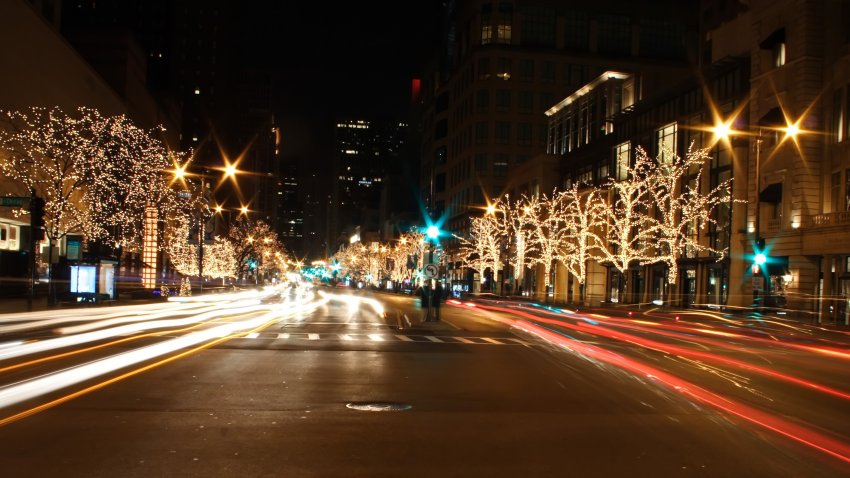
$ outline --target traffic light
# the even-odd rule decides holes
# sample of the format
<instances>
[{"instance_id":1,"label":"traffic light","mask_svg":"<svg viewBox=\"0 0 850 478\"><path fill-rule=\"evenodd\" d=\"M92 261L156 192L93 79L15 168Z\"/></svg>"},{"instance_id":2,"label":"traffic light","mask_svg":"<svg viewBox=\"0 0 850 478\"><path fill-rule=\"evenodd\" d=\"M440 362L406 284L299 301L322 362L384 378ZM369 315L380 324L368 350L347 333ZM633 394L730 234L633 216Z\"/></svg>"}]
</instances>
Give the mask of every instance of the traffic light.
<instances>
[{"instance_id":1,"label":"traffic light","mask_svg":"<svg viewBox=\"0 0 850 478\"><path fill-rule=\"evenodd\" d=\"M30 216L32 233L34 240L43 240L45 223L44 222L44 212L45 200L39 197L35 196L30 199Z\"/></svg>"},{"instance_id":2,"label":"traffic light","mask_svg":"<svg viewBox=\"0 0 850 478\"><path fill-rule=\"evenodd\" d=\"M751 267L752 275L758 275L761 269L767 261L767 257L765 253L765 242L763 238L758 238L754 247L753 263Z\"/></svg>"}]
</instances>

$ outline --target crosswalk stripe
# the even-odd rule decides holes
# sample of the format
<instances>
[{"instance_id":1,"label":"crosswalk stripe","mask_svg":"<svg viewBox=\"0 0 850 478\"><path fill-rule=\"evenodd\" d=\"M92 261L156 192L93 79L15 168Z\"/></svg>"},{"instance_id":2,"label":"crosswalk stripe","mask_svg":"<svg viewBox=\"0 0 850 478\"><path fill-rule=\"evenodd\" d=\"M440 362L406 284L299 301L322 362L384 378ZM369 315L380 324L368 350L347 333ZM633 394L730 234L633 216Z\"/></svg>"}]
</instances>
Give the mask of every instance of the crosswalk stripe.
<instances>
[{"instance_id":1,"label":"crosswalk stripe","mask_svg":"<svg viewBox=\"0 0 850 478\"><path fill-rule=\"evenodd\" d=\"M430 343L455 343L481 345L493 344L498 345L519 345L530 346L534 344L518 338L508 337L491 338L487 337L473 337L418 335L393 334L385 335L379 333L365 334L352 334L338 333L336 334L325 334L324 340L333 340L334 336L338 340L349 342L368 339L377 342L392 341ZM324 338L318 333L254 333L247 334L242 338L251 339L296 339L318 341Z\"/></svg>"},{"instance_id":2,"label":"crosswalk stripe","mask_svg":"<svg viewBox=\"0 0 850 478\"><path fill-rule=\"evenodd\" d=\"M461 343L470 344L475 344L475 342L469 340L462 337L451 337L452 339L460 341Z\"/></svg>"}]
</instances>

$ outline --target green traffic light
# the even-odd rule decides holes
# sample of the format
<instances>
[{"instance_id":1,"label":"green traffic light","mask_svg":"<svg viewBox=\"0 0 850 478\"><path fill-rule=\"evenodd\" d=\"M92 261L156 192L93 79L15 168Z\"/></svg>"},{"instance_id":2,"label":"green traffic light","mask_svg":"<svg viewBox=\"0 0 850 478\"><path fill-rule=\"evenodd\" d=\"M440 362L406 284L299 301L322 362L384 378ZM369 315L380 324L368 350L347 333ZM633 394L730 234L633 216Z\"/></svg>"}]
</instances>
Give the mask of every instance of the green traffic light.
<instances>
[{"instance_id":1,"label":"green traffic light","mask_svg":"<svg viewBox=\"0 0 850 478\"><path fill-rule=\"evenodd\" d=\"M439 228L433 225L428 227L426 231L426 235L429 239L433 239L437 238L440 234Z\"/></svg>"},{"instance_id":2,"label":"green traffic light","mask_svg":"<svg viewBox=\"0 0 850 478\"><path fill-rule=\"evenodd\" d=\"M759 253L754 256L754 260L755 264L760 265L762 265L766 263L766 257L763 253Z\"/></svg>"}]
</instances>

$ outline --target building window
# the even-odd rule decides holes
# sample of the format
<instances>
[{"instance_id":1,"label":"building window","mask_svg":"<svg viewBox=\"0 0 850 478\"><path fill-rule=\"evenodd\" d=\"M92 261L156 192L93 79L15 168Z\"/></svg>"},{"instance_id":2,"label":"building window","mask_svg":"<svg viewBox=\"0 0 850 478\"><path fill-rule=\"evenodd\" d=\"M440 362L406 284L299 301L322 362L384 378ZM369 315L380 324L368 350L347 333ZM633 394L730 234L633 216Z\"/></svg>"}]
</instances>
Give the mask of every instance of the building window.
<instances>
[{"instance_id":1,"label":"building window","mask_svg":"<svg viewBox=\"0 0 850 478\"><path fill-rule=\"evenodd\" d=\"M598 17L598 50L602 53L609 53L627 55L631 52L631 29L629 16L600 14Z\"/></svg>"},{"instance_id":2,"label":"building window","mask_svg":"<svg viewBox=\"0 0 850 478\"><path fill-rule=\"evenodd\" d=\"M0 249L5 250L17 251L20 247L19 240L20 227L9 224L0 224Z\"/></svg>"},{"instance_id":3,"label":"building window","mask_svg":"<svg viewBox=\"0 0 850 478\"><path fill-rule=\"evenodd\" d=\"M532 127L531 123L519 123L517 126L517 144L526 146L531 145L533 136Z\"/></svg>"},{"instance_id":4,"label":"building window","mask_svg":"<svg viewBox=\"0 0 850 478\"><path fill-rule=\"evenodd\" d=\"M659 162L669 164L674 161L674 157L677 153L677 124L674 122L661 128L656 131L656 153Z\"/></svg>"},{"instance_id":5,"label":"building window","mask_svg":"<svg viewBox=\"0 0 850 478\"><path fill-rule=\"evenodd\" d=\"M556 13L554 8L535 6L528 6L523 8L522 13L523 22L522 27L522 44L528 46L555 47L555 31Z\"/></svg>"},{"instance_id":6,"label":"building window","mask_svg":"<svg viewBox=\"0 0 850 478\"><path fill-rule=\"evenodd\" d=\"M512 32L511 33L512 28L510 24L499 24L497 27L497 43L506 44L510 44L511 40Z\"/></svg>"},{"instance_id":7,"label":"building window","mask_svg":"<svg viewBox=\"0 0 850 478\"><path fill-rule=\"evenodd\" d=\"M845 206L844 210L850 211L850 169L845 169Z\"/></svg>"},{"instance_id":8,"label":"building window","mask_svg":"<svg viewBox=\"0 0 850 478\"><path fill-rule=\"evenodd\" d=\"M485 113L489 111L489 90L483 89L477 92L476 104L477 112L481 113Z\"/></svg>"},{"instance_id":9,"label":"building window","mask_svg":"<svg viewBox=\"0 0 850 478\"><path fill-rule=\"evenodd\" d=\"M476 124L475 135L477 144L483 144L487 143L488 137L488 122L478 122Z\"/></svg>"},{"instance_id":10,"label":"building window","mask_svg":"<svg viewBox=\"0 0 850 478\"><path fill-rule=\"evenodd\" d=\"M492 43L492 25L486 24L481 26L481 44L486 45Z\"/></svg>"},{"instance_id":11,"label":"building window","mask_svg":"<svg viewBox=\"0 0 850 478\"><path fill-rule=\"evenodd\" d=\"M497 90L496 95L496 111L501 112L509 112L511 104L511 90Z\"/></svg>"},{"instance_id":12,"label":"building window","mask_svg":"<svg viewBox=\"0 0 850 478\"><path fill-rule=\"evenodd\" d=\"M832 131L836 142L842 142L844 139L844 125L845 119L844 102L842 97L843 89L839 89L834 92L833 102Z\"/></svg>"},{"instance_id":13,"label":"building window","mask_svg":"<svg viewBox=\"0 0 850 478\"><path fill-rule=\"evenodd\" d=\"M774 66L779 67L785 65L786 61L786 46L785 42L779 42L774 45L772 50Z\"/></svg>"},{"instance_id":14,"label":"building window","mask_svg":"<svg viewBox=\"0 0 850 478\"><path fill-rule=\"evenodd\" d=\"M485 80L489 79L491 75L490 64L489 58L480 58L478 61L478 80Z\"/></svg>"},{"instance_id":15,"label":"building window","mask_svg":"<svg viewBox=\"0 0 850 478\"><path fill-rule=\"evenodd\" d=\"M518 99L518 109L520 113L531 113L533 110L533 93L530 91L520 91Z\"/></svg>"},{"instance_id":16,"label":"building window","mask_svg":"<svg viewBox=\"0 0 850 478\"><path fill-rule=\"evenodd\" d=\"M554 82L556 74L555 71L555 63L550 61L545 61L542 63L541 80L548 82Z\"/></svg>"},{"instance_id":17,"label":"building window","mask_svg":"<svg viewBox=\"0 0 850 478\"><path fill-rule=\"evenodd\" d=\"M606 162L602 162L597 165L597 180L604 181L609 175L609 164Z\"/></svg>"},{"instance_id":18,"label":"building window","mask_svg":"<svg viewBox=\"0 0 850 478\"><path fill-rule=\"evenodd\" d=\"M589 45L589 22L587 14L579 11L575 11L571 9L564 12L564 28L565 36L564 41L566 49L579 50L586 50Z\"/></svg>"},{"instance_id":19,"label":"building window","mask_svg":"<svg viewBox=\"0 0 850 478\"><path fill-rule=\"evenodd\" d=\"M475 154L475 173L481 175L486 174L487 168L487 160L488 158L486 153Z\"/></svg>"},{"instance_id":20,"label":"building window","mask_svg":"<svg viewBox=\"0 0 850 478\"><path fill-rule=\"evenodd\" d=\"M831 212L839 212L842 205L840 200L841 176L841 171L835 172L831 175Z\"/></svg>"},{"instance_id":21,"label":"building window","mask_svg":"<svg viewBox=\"0 0 850 478\"><path fill-rule=\"evenodd\" d=\"M582 184L591 185L593 181L593 171L591 166L585 166L578 171L576 178L576 183Z\"/></svg>"},{"instance_id":22,"label":"building window","mask_svg":"<svg viewBox=\"0 0 850 478\"><path fill-rule=\"evenodd\" d=\"M502 122L500 121L495 123L495 131L494 138L496 144L509 144L510 128L510 122Z\"/></svg>"},{"instance_id":23,"label":"building window","mask_svg":"<svg viewBox=\"0 0 850 478\"><path fill-rule=\"evenodd\" d=\"M509 156L505 154L494 154L493 172L494 176L503 177L507 175L508 165L508 160Z\"/></svg>"},{"instance_id":24,"label":"building window","mask_svg":"<svg viewBox=\"0 0 850 478\"><path fill-rule=\"evenodd\" d=\"M511 60L506 58L499 58L498 62L497 77L504 80L509 80L511 77L511 68L512 70Z\"/></svg>"},{"instance_id":25,"label":"building window","mask_svg":"<svg viewBox=\"0 0 850 478\"><path fill-rule=\"evenodd\" d=\"M630 163L630 142L626 141L617 145L614 150L615 160L615 179L619 181L626 180Z\"/></svg>"},{"instance_id":26,"label":"building window","mask_svg":"<svg viewBox=\"0 0 850 478\"><path fill-rule=\"evenodd\" d=\"M519 62L519 69L520 79L526 81L532 81L534 78L534 61L527 59L520 59Z\"/></svg>"}]
</instances>

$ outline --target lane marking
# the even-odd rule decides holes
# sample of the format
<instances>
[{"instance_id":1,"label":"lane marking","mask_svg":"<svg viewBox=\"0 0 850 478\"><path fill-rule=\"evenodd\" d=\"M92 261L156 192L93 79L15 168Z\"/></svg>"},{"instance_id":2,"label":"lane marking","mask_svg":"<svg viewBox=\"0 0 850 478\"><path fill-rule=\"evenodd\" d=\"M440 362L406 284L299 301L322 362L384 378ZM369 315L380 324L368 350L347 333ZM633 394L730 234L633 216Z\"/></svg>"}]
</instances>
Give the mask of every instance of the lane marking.
<instances>
[{"instance_id":1,"label":"lane marking","mask_svg":"<svg viewBox=\"0 0 850 478\"><path fill-rule=\"evenodd\" d=\"M339 336L342 340L346 341L350 341L355 340L348 334L339 334Z\"/></svg>"},{"instance_id":2,"label":"lane marking","mask_svg":"<svg viewBox=\"0 0 850 478\"><path fill-rule=\"evenodd\" d=\"M316 333L308 333L307 335L309 340L318 340L320 339L320 335Z\"/></svg>"},{"instance_id":3,"label":"lane marking","mask_svg":"<svg viewBox=\"0 0 850 478\"><path fill-rule=\"evenodd\" d=\"M405 335L396 335L394 336L401 340L407 342L411 342L414 340L409 337Z\"/></svg>"},{"instance_id":4,"label":"lane marking","mask_svg":"<svg viewBox=\"0 0 850 478\"><path fill-rule=\"evenodd\" d=\"M289 339L290 335L289 333L279 333L277 336L278 339Z\"/></svg>"},{"instance_id":5,"label":"lane marking","mask_svg":"<svg viewBox=\"0 0 850 478\"><path fill-rule=\"evenodd\" d=\"M434 336L432 336L428 335L430 336L425 336L427 339L433 342L436 342L443 343L445 342L441 340Z\"/></svg>"},{"instance_id":6,"label":"lane marking","mask_svg":"<svg viewBox=\"0 0 850 478\"><path fill-rule=\"evenodd\" d=\"M494 339L486 337L479 337L479 339L481 339L487 342L494 344L500 345L504 345L505 344Z\"/></svg>"},{"instance_id":7,"label":"lane marking","mask_svg":"<svg viewBox=\"0 0 850 478\"><path fill-rule=\"evenodd\" d=\"M255 339L255 338L259 337L260 334L256 332L255 332L245 335L245 338Z\"/></svg>"},{"instance_id":8,"label":"lane marking","mask_svg":"<svg viewBox=\"0 0 850 478\"><path fill-rule=\"evenodd\" d=\"M368 336L371 340L376 341L384 341L384 338L379 334L368 334Z\"/></svg>"}]
</instances>

